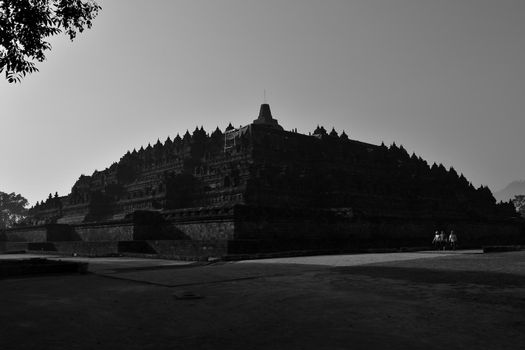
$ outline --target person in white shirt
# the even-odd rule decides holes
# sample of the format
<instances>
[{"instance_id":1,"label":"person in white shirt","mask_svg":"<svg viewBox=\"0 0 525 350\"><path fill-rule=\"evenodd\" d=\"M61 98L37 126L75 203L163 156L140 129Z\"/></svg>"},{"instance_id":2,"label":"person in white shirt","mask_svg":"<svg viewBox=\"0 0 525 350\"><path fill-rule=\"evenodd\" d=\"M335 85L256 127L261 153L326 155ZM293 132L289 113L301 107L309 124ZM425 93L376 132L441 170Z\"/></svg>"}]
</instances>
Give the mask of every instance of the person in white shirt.
<instances>
[{"instance_id":1,"label":"person in white shirt","mask_svg":"<svg viewBox=\"0 0 525 350\"><path fill-rule=\"evenodd\" d=\"M448 240L451 247L454 251L456 249L457 243L458 240L456 235L452 229L451 231Z\"/></svg>"},{"instance_id":2,"label":"person in white shirt","mask_svg":"<svg viewBox=\"0 0 525 350\"><path fill-rule=\"evenodd\" d=\"M440 236L438 231L436 229L434 237L432 241L432 243L436 250L439 250L440 248L440 244L441 244L440 240Z\"/></svg>"}]
</instances>

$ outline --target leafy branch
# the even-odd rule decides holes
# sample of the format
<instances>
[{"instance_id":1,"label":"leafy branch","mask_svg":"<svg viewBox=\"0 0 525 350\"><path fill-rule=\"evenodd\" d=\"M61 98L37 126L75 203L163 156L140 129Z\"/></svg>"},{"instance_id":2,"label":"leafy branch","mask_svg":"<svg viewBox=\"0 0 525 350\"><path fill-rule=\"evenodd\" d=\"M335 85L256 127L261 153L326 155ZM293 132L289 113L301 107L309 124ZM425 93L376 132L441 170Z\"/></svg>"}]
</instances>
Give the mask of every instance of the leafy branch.
<instances>
[{"instance_id":1,"label":"leafy branch","mask_svg":"<svg viewBox=\"0 0 525 350\"><path fill-rule=\"evenodd\" d=\"M86 28L91 29L93 21L101 7L93 0L84 1L80 0L0 0L0 73L5 72L5 77L9 83L20 82L27 74L37 72L36 62L41 62L45 60L45 51L50 50L52 45L45 39L63 32L72 40Z\"/></svg>"}]
</instances>

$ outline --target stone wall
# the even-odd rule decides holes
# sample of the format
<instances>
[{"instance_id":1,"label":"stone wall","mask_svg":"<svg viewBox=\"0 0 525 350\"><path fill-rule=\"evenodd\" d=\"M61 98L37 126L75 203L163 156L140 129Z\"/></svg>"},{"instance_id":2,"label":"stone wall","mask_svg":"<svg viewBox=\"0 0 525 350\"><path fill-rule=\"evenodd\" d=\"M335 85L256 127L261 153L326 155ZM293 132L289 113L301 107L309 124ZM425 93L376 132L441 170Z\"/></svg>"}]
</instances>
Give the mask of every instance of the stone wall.
<instances>
[{"instance_id":1,"label":"stone wall","mask_svg":"<svg viewBox=\"0 0 525 350\"><path fill-rule=\"evenodd\" d=\"M93 256L120 254L147 254L175 258L194 258L235 254L306 250L352 251L363 249L376 248L429 247L435 230L456 231L460 247L478 247L489 245L525 244L525 224L521 221L470 221L452 220L445 222L433 219L379 218L365 218L354 215L350 208L327 209L307 209L279 208L236 205L232 206L183 209L164 212L136 212L124 220L101 223L87 223L75 225L48 225L11 229L2 233L0 251L16 250L21 248L38 251L53 251L69 254L77 254Z\"/></svg>"},{"instance_id":2,"label":"stone wall","mask_svg":"<svg viewBox=\"0 0 525 350\"><path fill-rule=\"evenodd\" d=\"M16 252L20 252L27 251L27 247L28 243L26 242L12 242L0 241L0 253Z\"/></svg>"},{"instance_id":3,"label":"stone wall","mask_svg":"<svg viewBox=\"0 0 525 350\"><path fill-rule=\"evenodd\" d=\"M235 223L234 222L234 214L235 206L219 206L217 207L210 207L183 209L166 212L163 215L171 233L175 239L184 239L202 241L229 240L234 238Z\"/></svg>"},{"instance_id":4,"label":"stone wall","mask_svg":"<svg viewBox=\"0 0 525 350\"><path fill-rule=\"evenodd\" d=\"M47 239L47 227L44 225L40 226L35 226L20 228L15 228L7 230L4 233L5 241L10 242L45 242Z\"/></svg>"},{"instance_id":5,"label":"stone wall","mask_svg":"<svg viewBox=\"0 0 525 350\"><path fill-rule=\"evenodd\" d=\"M210 221L206 222L198 222L172 223L173 228L181 233L190 240L221 240L225 241L234 238L234 223L232 219L231 221L215 222Z\"/></svg>"},{"instance_id":6,"label":"stone wall","mask_svg":"<svg viewBox=\"0 0 525 350\"><path fill-rule=\"evenodd\" d=\"M485 223L475 222L465 223L459 222L452 227L458 234L458 238L466 244L471 245L483 246L484 245L498 245L521 244L525 244L525 226L523 223L501 222L491 222Z\"/></svg>"},{"instance_id":7,"label":"stone wall","mask_svg":"<svg viewBox=\"0 0 525 350\"><path fill-rule=\"evenodd\" d=\"M39 242L27 243L26 251L31 252L53 253L67 255L73 255L94 257L101 256L114 256L119 255L118 246L119 241L100 241L96 242L76 241L64 241L62 242Z\"/></svg>"},{"instance_id":8,"label":"stone wall","mask_svg":"<svg viewBox=\"0 0 525 350\"><path fill-rule=\"evenodd\" d=\"M148 243L158 256L162 258L189 260L193 260L199 258L201 259L211 257L219 257L227 255L228 251L228 242L221 240L175 240L173 241L148 241Z\"/></svg>"},{"instance_id":9,"label":"stone wall","mask_svg":"<svg viewBox=\"0 0 525 350\"><path fill-rule=\"evenodd\" d=\"M227 255L227 242L218 240L206 241L178 240L161 240L157 241L107 241L87 242L83 241L79 242L43 242L23 243L25 246L8 247L4 244L0 244L0 252L25 250L29 252L41 252L94 257L111 256L155 256L161 258L184 260L200 260Z\"/></svg>"},{"instance_id":10,"label":"stone wall","mask_svg":"<svg viewBox=\"0 0 525 350\"><path fill-rule=\"evenodd\" d=\"M332 249L351 250L357 249L380 248L422 247L431 246L435 230L444 230L448 234L452 229L458 235L460 247L480 247L484 245L525 244L525 226L523 222L503 221L477 221L453 220L446 222L431 219L373 218L364 219L350 216L344 217L340 213L323 210L299 210L237 206L235 214L235 235L229 246L229 253L263 252L268 251Z\"/></svg>"},{"instance_id":11,"label":"stone wall","mask_svg":"<svg viewBox=\"0 0 525 350\"><path fill-rule=\"evenodd\" d=\"M85 224L76 226L73 228L82 241L88 241L92 242L97 241L130 241L134 239L134 226L132 222L121 221L121 222L108 223L104 224Z\"/></svg>"}]
</instances>

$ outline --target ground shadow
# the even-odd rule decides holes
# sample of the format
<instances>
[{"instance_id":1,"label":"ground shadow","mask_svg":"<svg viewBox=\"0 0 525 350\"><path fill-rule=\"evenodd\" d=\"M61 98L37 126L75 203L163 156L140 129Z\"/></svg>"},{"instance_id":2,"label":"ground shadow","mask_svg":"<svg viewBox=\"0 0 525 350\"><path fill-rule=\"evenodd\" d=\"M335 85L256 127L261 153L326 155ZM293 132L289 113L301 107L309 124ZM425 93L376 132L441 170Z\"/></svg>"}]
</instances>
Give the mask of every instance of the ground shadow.
<instances>
[{"instance_id":1,"label":"ground shadow","mask_svg":"<svg viewBox=\"0 0 525 350\"><path fill-rule=\"evenodd\" d=\"M331 269L341 274L356 275L363 275L376 278L383 278L399 280L404 280L417 283L436 284L475 284L491 286L503 287L507 286L512 287L525 287L525 276L515 274L494 272L472 271L462 271L440 270L424 268L391 267L383 266L356 266L354 267L339 267Z\"/></svg>"}]
</instances>

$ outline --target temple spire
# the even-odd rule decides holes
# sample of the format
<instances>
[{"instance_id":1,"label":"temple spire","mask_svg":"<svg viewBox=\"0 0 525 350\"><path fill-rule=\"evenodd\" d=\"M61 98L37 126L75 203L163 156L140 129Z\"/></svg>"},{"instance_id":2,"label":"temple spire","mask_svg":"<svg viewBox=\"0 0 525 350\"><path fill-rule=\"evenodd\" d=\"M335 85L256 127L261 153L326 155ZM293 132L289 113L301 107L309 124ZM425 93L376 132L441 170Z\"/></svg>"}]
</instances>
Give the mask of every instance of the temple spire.
<instances>
[{"instance_id":1,"label":"temple spire","mask_svg":"<svg viewBox=\"0 0 525 350\"><path fill-rule=\"evenodd\" d=\"M277 120L273 118L272 114L271 113L270 105L266 103L262 103L260 107L259 115L257 119L253 121L253 124L269 126L269 127L276 128L282 130L283 128L279 125Z\"/></svg>"},{"instance_id":2,"label":"temple spire","mask_svg":"<svg viewBox=\"0 0 525 350\"><path fill-rule=\"evenodd\" d=\"M272 116L269 104L265 103L261 105L259 114L258 119L259 121L263 121L265 123L270 123L274 120Z\"/></svg>"}]
</instances>

